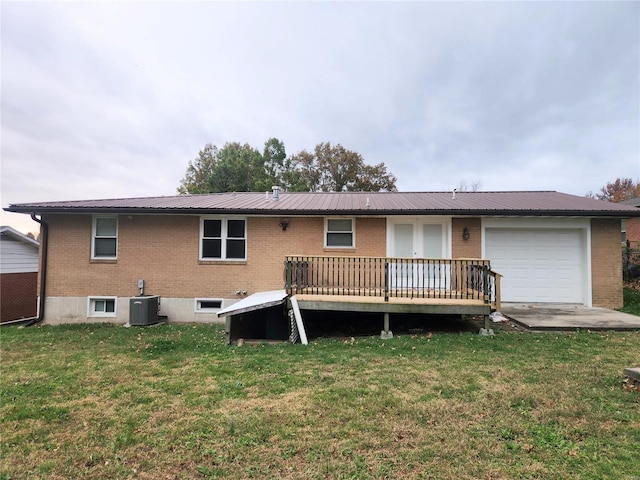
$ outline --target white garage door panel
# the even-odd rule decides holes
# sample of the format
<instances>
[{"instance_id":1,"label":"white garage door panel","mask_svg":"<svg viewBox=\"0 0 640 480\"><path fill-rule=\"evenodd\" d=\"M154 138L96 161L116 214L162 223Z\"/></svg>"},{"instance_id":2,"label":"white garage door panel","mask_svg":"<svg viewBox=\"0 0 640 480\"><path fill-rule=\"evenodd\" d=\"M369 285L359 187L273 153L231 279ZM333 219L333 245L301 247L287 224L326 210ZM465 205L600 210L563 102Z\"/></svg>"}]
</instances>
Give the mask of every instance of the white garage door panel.
<instances>
[{"instance_id":1,"label":"white garage door panel","mask_svg":"<svg viewBox=\"0 0 640 480\"><path fill-rule=\"evenodd\" d=\"M585 279L582 266L583 246L581 230L575 229L516 229L488 228L485 233L485 255L491 262L492 268L503 275L501 286L502 300L509 302L538 302L583 303Z\"/></svg>"}]
</instances>

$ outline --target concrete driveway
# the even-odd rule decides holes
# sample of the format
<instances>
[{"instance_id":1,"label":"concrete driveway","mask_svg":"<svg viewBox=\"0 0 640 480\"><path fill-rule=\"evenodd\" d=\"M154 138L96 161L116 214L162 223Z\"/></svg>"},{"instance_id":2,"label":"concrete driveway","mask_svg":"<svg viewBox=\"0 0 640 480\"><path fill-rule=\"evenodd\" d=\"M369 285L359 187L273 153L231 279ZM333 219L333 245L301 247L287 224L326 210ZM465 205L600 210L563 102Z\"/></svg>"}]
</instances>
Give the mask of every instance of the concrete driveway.
<instances>
[{"instance_id":1,"label":"concrete driveway","mask_svg":"<svg viewBox=\"0 0 640 480\"><path fill-rule=\"evenodd\" d=\"M640 330L640 316L631 315L600 307L586 307L582 305L564 304L533 304L503 303L501 313L506 316L515 323L532 330L573 330L578 329L601 330Z\"/></svg>"}]
</instances>

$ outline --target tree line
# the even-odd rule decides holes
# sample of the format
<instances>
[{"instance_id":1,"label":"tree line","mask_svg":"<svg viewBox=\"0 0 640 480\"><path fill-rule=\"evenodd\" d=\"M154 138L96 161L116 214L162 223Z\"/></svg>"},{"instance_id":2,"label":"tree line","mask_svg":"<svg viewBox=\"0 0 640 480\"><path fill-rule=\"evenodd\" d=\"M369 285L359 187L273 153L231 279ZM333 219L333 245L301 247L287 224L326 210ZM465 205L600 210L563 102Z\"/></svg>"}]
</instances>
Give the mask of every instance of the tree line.
<instances>
[{"instance_id":1,"label":"tree line","mask_svg":"<svg viewBox=\"0 0 640 480\"><path fill-rule=\"evenodd\" d=\"M367 164L359 153L347 149L339 144L333 145L329 142L319 143L311 152L304 150L292 155L288 156L283 142L276 138L270 138L264 143L264 148L260 151L246 143L228 142L221 148L209 143L199 152L198 157L189 162L185 174L177 190L179 194L193 194L231 192L268 191L276 184L286 191L306 192L311 191L331 192L350 191L396 191L396 178L383 163L372 165Z\"/></svg>"},{"instance_id":2,"label":"tree line","mask_svg":"<svg viewBox=\"0 0 640 480\"><path fill-rule=\"evenodd\" d=\"M276 138L269 138L261 151L246 143L228 142L221 148L209 143L199 152L197 158L188 162L186 172L177 189L179 194L192 194L229 192L270 191L272 186L277 185L286 191L308 192L373 191L397 191L395 175L388 171L384 163L368 165L359 153L347 149L339 144L333 145L329 142L318 143L312 151L302 150L292 155L287 155L284 143ZM606 201L618 202L633 198L640 197L640 183L629 178L619 178L603 186L598 193L589 192L584 196ZM462 180L458 187L459 191L479 191L481 186L479 180L468 185Z\"/></svg>"}]
</instances>

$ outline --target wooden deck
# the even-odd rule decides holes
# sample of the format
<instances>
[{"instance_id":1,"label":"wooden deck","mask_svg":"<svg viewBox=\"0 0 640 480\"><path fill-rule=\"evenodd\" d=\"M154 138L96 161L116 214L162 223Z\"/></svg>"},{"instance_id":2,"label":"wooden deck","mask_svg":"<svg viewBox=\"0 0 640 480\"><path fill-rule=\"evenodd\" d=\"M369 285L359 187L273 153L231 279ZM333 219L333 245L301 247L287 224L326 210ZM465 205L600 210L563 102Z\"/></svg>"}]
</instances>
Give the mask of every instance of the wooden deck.
<instances>
[{"instance_id":1,"label":"wooden deck","mask_svg":"<svg viewBox=\"0 0 640 480\"><path fill-rule=\"evenodd\" d=\"M493 308L500 309L500 275L492 271L488 259L436 259L414 258L361 257L303 256L286 256L284 269L285 289L288 294L297 297L301 309L393 313L489 314Z\"/></svg>"},{"instance_id":2,"label":"wooden deck","mask_svg":"<svg viewBox=\"0 0 640 480\"><path fill-rule=\"evenodd\" d=\"M381 338L392 338L390 327L390 314L480 315L484 317L485 331L489 332L489 315L492 309L500 306L500 275L491 270L490 262L485 259L449 259L366 257L300 256L286 256L284 264L285 290L290 297L289 302L296 312L296 318L302 326L301 310L379 313L383 315L384 329L381 333Z\"/></svg>"},{"instance_id":3,"label":"wooden deck","mask_svg":"<svg viewBox=\"0 0 640 480\"><path fill-rule=\"evenodd\" d=\"M332 295L310 294L301 293L295 295L301 309L310 310L345 311L380 313L413 313L434 314L489 315L491 311L491 305L480 299L440 298L400 297L390 297L386 301L384 297L376 296Z\"/></svg>"}]
</instances>

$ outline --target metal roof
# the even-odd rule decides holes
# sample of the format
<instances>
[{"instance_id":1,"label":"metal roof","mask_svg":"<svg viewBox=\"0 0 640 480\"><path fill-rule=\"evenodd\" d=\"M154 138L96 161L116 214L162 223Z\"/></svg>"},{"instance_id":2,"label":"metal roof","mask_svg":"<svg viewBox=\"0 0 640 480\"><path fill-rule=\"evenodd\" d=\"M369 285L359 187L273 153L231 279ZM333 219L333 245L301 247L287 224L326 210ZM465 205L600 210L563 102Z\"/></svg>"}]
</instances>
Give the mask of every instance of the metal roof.
<instances>
[{"instance_id":1,"label":"metal roof","mask_svg":"<svg viewBox=\"0 0 640 480\"><path fill-rule=\"evenodd\" d=\"M624 205L628 205L636 207L640 207L640 197L637 197L633 198L617 202Z\"/></svg>"},{"instance_id":2,"label":"metal roof","mask_svg":"<svg viewBox=\"0 0 640 480\"><path fill-rule=\"evenodd\" d=\"M39 244L37 240L26 235L20 232L9 226L0 226L0 236L5 237L5 236L32 246L38 248Z\"/></svg>"},{"instance_id":3,"label":"metal roof","mask_svg":"<svg viewBox=\"0 0 640 480\"><path fill-rule=\"evenodd\" d=\"M338 193L316 192L303 193L295 192L281 192L277 200L271 193L240 192L152 197L29 203L13 204L4 209L9 212L42 214L47 213L112 213L213 214L304 216L309 215L344 215L367 216L406 215L460 215L511 216L515 215L538 216L573 216L622 217L640 216L640 208L551 191L514 191L510 192L453 192L342 192Z\"/></svg>"}]
</instances>

